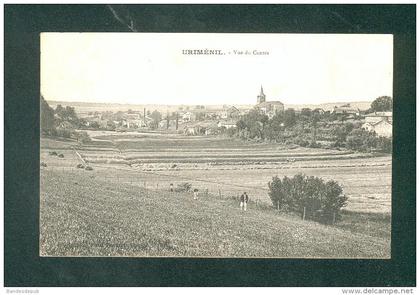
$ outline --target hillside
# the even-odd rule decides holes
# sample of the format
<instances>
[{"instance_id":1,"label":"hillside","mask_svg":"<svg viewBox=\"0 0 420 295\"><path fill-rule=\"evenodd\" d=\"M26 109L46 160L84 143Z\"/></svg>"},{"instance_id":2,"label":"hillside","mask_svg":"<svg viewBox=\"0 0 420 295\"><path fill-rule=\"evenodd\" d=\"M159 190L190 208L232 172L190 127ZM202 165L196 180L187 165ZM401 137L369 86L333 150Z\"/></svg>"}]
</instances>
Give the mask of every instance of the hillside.
<instances>
[{"instance_id":1,"label":"hillside","mask_svg":"<svg viewBox=\"0 0 420 295\"><path fill-rule=\"evenodd\" d=\"M256 208L252 202L247 212L240 211L236 201L201 194L199 200L194 201L189 193L171 193L165 190L146 190L138 185L122 184L116 179L112 181L101 178L89 171L52 170L48 167L41 169L40 255L45 256L178 256L201 257L240 257L359 258L390 258L390 237L370 235L342 228L323 225L282 214L268 208ZM140 176L137 181L142 184Z\"/></svg>"}]
</instances>

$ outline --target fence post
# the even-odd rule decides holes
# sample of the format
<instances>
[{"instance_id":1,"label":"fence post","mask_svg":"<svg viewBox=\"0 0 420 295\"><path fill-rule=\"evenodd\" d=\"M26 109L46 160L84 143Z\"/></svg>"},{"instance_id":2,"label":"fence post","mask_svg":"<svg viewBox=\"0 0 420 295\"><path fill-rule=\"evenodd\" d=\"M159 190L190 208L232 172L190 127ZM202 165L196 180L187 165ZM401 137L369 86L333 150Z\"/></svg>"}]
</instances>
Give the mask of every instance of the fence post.
<instances>
[{"instance_id":1,"label":"fence post","mask_svg":"<svg viewBox=\"0 0 420 295\"><path fill-rule=\"evenodd\" d=\"M218 191L219 195L219 199L221 199L221 190L219 189Z\"/></svg>"},{"instance_id":2,"label":"fence post","mask_svg":"<svg viewBox=\"0 0 420 295\"><path fill-rule=\"evenodd\" d=\"M306 211L306 207L304 207L303 210L303 218L301 219L305 220Z\"/></svg>"},{"instance_id":3,"label":"fence post","mask_svg":"<svg viewBox=\"0 0 420 295\"><path fill-rule=\"evenodd\" d=\"M334 211L333 216L333 224L335 224L336 214Z\"/></svg>"},{"instance_id":4,"label":"fence post","mask_svg":"<svg viewBox=\"0 0 420 295\"><path fill-rule=\"evenodd\" d=\"M280 206L279 203L279 199L277 202L277 210L279 211Z\"/></svg>"}]
</instances>

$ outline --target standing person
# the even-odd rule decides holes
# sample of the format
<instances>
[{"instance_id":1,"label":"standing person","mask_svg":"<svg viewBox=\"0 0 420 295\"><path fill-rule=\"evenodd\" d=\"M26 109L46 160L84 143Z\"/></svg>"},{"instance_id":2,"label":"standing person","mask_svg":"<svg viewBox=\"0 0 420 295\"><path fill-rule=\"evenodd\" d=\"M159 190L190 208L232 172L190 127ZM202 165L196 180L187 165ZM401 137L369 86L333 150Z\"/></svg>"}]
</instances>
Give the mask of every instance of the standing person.
<instances>
[{"instance_id":1,"label":"standing person","mask_svg":"<svg viewBox=\"0 0 420 295\"><path fill-rule=\"evenodd\" d=\"M247 205L249 198L246 192L245 192L241 195L240 200L240 206L241 210L246 211L247 209Z\"/></svg>"},{"instance_id":2,"label":"standing person","mask_svg":"<svg viewBox=\"0 0 420 295\"><path fill-rule=\"evenodd\" d=\"M194 200L197 200L198 198L198 190L196 187L193 191L194 196Z\"/></svg>"},{"instance_id":3,"label":"standing person","mask_svg":"<svg viewBox=\"0 0 420 295\"><path fill-rule=\"evenodd\" d=\"M173 192L174 191L173 184L174 183L170 183L170 192Z\"/></svg>"}]
</instances>

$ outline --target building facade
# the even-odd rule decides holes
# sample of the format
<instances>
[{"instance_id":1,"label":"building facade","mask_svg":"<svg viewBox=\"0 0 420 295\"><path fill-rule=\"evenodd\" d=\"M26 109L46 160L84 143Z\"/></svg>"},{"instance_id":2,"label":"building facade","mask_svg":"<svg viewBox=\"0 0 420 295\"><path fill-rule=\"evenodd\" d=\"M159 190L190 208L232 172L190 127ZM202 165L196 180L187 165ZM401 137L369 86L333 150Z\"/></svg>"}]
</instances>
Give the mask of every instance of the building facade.
<instances>
[{"instance_id":1,"label":"building facade","mask_svg":"<svg viewBox=\"0 0 420 295\"><path fill-rule=\"evenodd\" d=\"M260 94L257 97L257 104L255 107L261 112L266 115L270 118L272 118L276 113L284 111L284 105L282 102L278 101L266 101L266 96L263 91L263 87L261 86Z\"/></svg>"}]
</instances>

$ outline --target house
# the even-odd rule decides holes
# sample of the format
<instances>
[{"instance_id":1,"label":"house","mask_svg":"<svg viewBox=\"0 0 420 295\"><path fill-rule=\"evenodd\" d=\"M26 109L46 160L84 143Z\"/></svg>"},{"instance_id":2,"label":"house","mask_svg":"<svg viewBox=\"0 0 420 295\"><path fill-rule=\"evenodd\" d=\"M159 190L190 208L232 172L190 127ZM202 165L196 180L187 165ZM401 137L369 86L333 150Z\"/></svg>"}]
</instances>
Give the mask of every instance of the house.
<instances>
[{"instance_id":1,"label":"house","mask_svg":"<svg viewBox=\"0 0 420 295\"><path fill-rule=\"evenodd\" d=\"M217 117L215 118L222 119L227 119L228 115L228 114L226 110L222 110L222 111L217 112Z\"/></svg>"},{"instance_id":2,"label":"house","mask_svg":"<svg viewBox=\"0 0 420 295\"><path fill-rule=\"evenodd\" d=\"M100 127L98 128L107 128L108 124L108 120L99 118L89 118L87 119L86 120L86 126L90 126L95 125Z\"/></svg>"},{"instance_id":3,"label":"house","mask_svg":"<svg viewBox=\"0 0 420 295\"><path fill-rule=\"evenodd\" d=\"M236 122L232 121L219 121L217 125L219 128L223 128L221 127L228 129L232 128L236 128L237 126L236 127Z\"/></svg>"},{"instance_id":4,"label":"house","mask_svg":"<svg viewBox=\"0 0 420 295\"><path fill-rule=\"evenodd\" d=\"M191 126L185 126L184 129L184 133L187 135L196 135L197 133L197 131L195 127Z\"/></svg>"},{"instance_id":5,"label":"house","mask_svg":"<svg viewBox=\"0 0 420 295\"><path fill-rule=\"evenodd\" d=\"M382 120L387 121L392 124L393 122L392 117L392 112L373 112L375 113L366 114L365 117L365 122L368 123L374 123L378 122Z\"/></svg>"},{"instance_id":6,"label":"house","mask_svg":"<svg viewBox=\"0 0 420 295\"><path fill-rule=\"evenodd\" d=\"M167 127L167 121L168 120L164 119L160 121L158 125L159 129L166 129Z\"/></svg>"},{"instance_id":7,"label":"house","mask_svg":"<svg viewBox=\"0 0 420 295\"><path fill-rule=\"evenodd\" d=\"M241 114L240 110L234 106L229 107L225 106L225 109L224 109L218 113L218 117L221 119L238 119Z\"/></svg>"},{"instance_id":8,"label":"house","mask_svg":"<svg viewBox=\"0 0 420 295\"><path fill-rule=\"evenodd\" d=\"M139 127L149 127L153 121L153 119L148 116L146 116L146 117L139 120Z\"/></svg>"},{"instance_id":9,"label":"house","mask_svg":"<svg viewBox=\"0 0 420 295\"><path fill-rule=\"evenodd\" d=\"M190 112L187 112L182 114L182 121L185 122L191 122L196 120L196 115L194 113Z\"/></svg>"},{"instance_id":10,"label":"house","mask_svg":"<svg viewBox=\"0 0 420 295\"><path fill-rule=\"evenodd\" d=\"M188 135L209 135L216 134L217 132L218 126L216 122L214 121L200 121L202 122L191 123L185 126L184 129L184 133Z\"/></svg>"},{"instance_id":11,"label":"house","mask_svg":"<svg viewBox=\"0 0 420 295\"><path fill-rule=\"evenodd\" d=\"M230 106L232 107L228 108L227 113L228 111L228 118L231 119L235 119L235 120L239 118L241 113L239 109L234 106Z\"/></svg>"},{"instance_id":12,"label":"house","mask_svg":"<svg viewBox=\"0 0 420 295\"><path fill-rule=\"evenodd\" d=\"M362 126L361 128L366 130L367 131L374 131L378 136L385 137L392 137L392 123L386 120L379 120L381 121L373 122L365 122Z\"/></svg>"},{"instance_id":13,"label":"house","mask_svg":"<svg viewBox=\"0 0 420 295\"><path fill-rule=\"evenodd\" d=\"M351 107L350 104L345 104L347 105L338 106L340 107L335 106L331 113L333 114L340 115L348 117L349 115L353 117L358 116L360 116L360 110L357 108Z\"/></svg>"}]
</instances>

